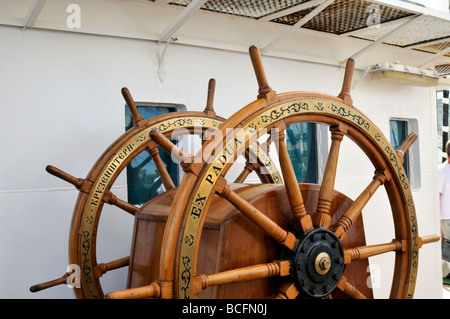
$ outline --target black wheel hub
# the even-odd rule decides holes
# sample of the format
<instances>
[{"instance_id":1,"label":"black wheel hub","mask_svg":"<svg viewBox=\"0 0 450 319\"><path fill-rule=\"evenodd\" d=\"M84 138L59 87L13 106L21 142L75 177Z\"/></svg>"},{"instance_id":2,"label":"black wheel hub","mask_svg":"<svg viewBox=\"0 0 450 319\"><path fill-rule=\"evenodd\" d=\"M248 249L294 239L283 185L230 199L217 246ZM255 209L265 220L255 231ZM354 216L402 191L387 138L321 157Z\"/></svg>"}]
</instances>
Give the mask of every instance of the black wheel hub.
<instances>
[{"instance_id":1,"label":"black wheel hub","mask_svg":"<svg viewBox=\"0 0 450 319\"><path fill-rule=\"evenodd\" d=\"M334 233L324 228L316 228L304 234L295 250L294 264L295 266L294 275L297 279L301 293L307 297L320 298L327 296L335 289L341 278L345 268L343 248L339 240Z\"/></svg>"}]
</instances>

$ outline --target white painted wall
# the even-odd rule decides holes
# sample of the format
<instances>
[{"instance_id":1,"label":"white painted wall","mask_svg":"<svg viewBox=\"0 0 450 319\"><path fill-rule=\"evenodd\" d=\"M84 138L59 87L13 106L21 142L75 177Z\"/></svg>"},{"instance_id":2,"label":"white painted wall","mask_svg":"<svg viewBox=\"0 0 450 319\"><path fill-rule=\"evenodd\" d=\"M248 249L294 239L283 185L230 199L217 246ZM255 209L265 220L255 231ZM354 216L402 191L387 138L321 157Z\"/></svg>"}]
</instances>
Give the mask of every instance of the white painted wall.
<instances>
[{"instance_id":1,"label":"white painted wall","mask_svg":"<svg viewBox=\"0 0 450 319\"><path fill-rule=\"evenodd\" d=\"M412 2L414 2L419 3L427 7L446 12L450 11L449 10L449 1L447 0L416 0Z\"/></svg>"},{"instance_id":2,"label":"white painted wall","mask_svg":"<svg viewBox=\"0 0 450 319\"><path fill-rule=\"evenodd\" d=\"M33 295L28 290L31 285L56 278L64 274L67 263L67 244L71 215L78 192L71 186L45 172L46 165L52 164L77 177L84 177L101 154L124 130L124 102L120 93L121 87L128 87L136 101L181 103L186 105L188 110L204 110L208 80L213 76L217 81L215 107L217 114L228 117L257 97L257 86L248 55L244 53L177 44L169 46L165 59L165 82L160 82L157 75L157 46L154 42L113 37L39 30L28 30L24 32L17 28L1 26L0 37L5 44L0 51L0 144L4 150L0 183L0 253L0 298L73 298L72 291L63 285ZM389 117L417 118L419 122L419 139L421 154L422 188L414 191L420 235L439 234L436 177L436 138L434 89L392 85L364 78L352 91L355 106L363 112L389 137ZM339 94L344 70L339 67L264 56L263 61L270 84L278 92L311 90L333 94ZM133 219L126 214L112 209L109 216L102 216L100 223L99 262L108 261L128 255ZM439 298L441 294L440 245L432 244L421 249L416 298ZM366 164L340 167L336 188L353 197L361 192L372 176L373 168ZM103 277L105 291L125 288L126 271L116 271ZM351 145L344 145L340 163L356 163ZM371 225L376 225L378 212L389 208L376 206L366 212ZM126 198L124 177L116 182L114 192L122 198ZM356 71L355 79L362 77L362 71ZM384 52L396 49L386 48Z\"/></svg>"}]
</instances>

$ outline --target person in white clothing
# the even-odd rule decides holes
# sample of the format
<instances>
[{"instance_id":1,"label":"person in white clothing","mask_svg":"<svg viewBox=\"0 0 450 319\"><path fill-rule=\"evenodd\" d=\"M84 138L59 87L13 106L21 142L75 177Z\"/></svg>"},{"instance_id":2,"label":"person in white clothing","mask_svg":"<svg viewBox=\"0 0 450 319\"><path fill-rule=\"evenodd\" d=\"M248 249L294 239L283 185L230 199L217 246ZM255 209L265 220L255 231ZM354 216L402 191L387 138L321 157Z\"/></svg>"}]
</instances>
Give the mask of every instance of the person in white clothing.
<instances>
[{"instance_id":1,"label":"person in white clothing","mask_svg":"<svg viewBox=\"0 0 450 319\"><path fill-rule=\"evenodd\" d=\"M441 231L443 238L450 239L450 141L445 144L445 150L448 156L448 160L439 165L438 171L439 173L439 181L440 203L440 209ZM444 278L450 275L450 263L442 259L442 274Z\"/></svg>"}]
</instances>

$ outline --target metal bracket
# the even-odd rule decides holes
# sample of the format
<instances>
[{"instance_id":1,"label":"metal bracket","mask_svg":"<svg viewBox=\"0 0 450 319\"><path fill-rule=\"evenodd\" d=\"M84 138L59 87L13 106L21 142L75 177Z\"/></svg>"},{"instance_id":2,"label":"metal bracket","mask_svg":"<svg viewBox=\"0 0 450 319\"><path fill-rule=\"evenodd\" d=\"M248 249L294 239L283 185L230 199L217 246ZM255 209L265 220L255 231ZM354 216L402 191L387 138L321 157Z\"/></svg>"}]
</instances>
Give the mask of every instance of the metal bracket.
<instances>
[{"instance_id":1,"label":"metal bracket","mask_svg":"<svg viewBox=\"0 0 450 319\"><path fill-rule=\"evenodd\" d=\"M177 37L173 37L168 40L169 41L163 42L159 42L158 45L157 60L158 66L157 73L160 81L163 82L165 78L164 61L165 54L170 43L177 41Z\"/></svg>"},{"instance_id":2,"label":"metal bracket","mask_svg":"<svg viewBox=\"0 0 450 319\"><path fill-rule=\"evenodd\" d=\"M35 0L34 4L33 5L30 9L25 20L25 22L22 28L23 33L27 28L32 28L35 23L37 19L45 4L46 0Z\"/></svg>"}]
</instances>

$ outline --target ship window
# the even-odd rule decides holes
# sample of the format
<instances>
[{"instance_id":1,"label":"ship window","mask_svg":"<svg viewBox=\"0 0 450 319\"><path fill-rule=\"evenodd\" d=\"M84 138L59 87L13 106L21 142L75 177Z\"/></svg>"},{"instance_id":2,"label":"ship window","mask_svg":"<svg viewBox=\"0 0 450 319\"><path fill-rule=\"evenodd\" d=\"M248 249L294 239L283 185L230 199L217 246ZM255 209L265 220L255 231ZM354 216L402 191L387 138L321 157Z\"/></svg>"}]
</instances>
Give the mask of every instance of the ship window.
<instances>
[{"instance_id":1,"label":"ship window","mask_svg":"<svg viewBox=\"0 0 450 319\"><path fill-rule=\"evenodd\" d=\"M326 125L314 123L302 122L288 125L286 128L286 142L288 151L297 179L298 183L320 183L323 173L328 153L328 142L327 137L328 131Z\"/></svg>"},{"instance_id":2,"label":"ship window","mask_svg":"<svg viewBox=\"0 0 450 319\"><path fill-rule=\"evenodd\" d=\"M404 159L403 166L405 173L408 179L410 185L412 189L416 189L420 188L421 181L420 172L420 164L419 143L418 138L410 148L404 155ZM411 132L415 132L418 136L418 124L417 120L413 119L392 118L390 121L390 138L391 144L396 151Z\"/></svg>"},{"instance_id":3,"label":"ship window","mask_svg":"<svg viewBox=\"0 0 450 319\"><path fill-rule=\"evenodd\" d=\"M318 183L317 137L317 131L315 123L294 123L286 127L286 140L288 152L298 181L300 183Z\"/></svg>"},{"instance_id":4,"label":"ship window","mask_svg":"<svg viewBox=\"0 0 450 319\"><path fill-rule=\"evenodd\" d=\"M449 103L449 90L440 90L436 92L437 120L437 128L438 142L437 140L439 150L438 161L439 164L447 160L447 155L445 150L445 146L449 138Z\"/></svg>"},{"instance_id":5,"label":"ship window","mask_svg":"<svg viewBox=\"0 0 450 319\"><path fill-rule=\"evenodd\" d=\"M127 184L128 202L138 206L143 204L157 195L165 191L165 189L151 156L147 151L143 151L134 158L128 165L126 169L127 177ZM154 117L168 113L186 110L185 106L176 104L136 103L139 112L144 119L150 119ZM180 172L179 165L173 162L170 154L158 147L160 157L166 166L168 172L176 187L180 180ZM133 127L133 119L128 106L125 106L125 129L128 130ZM171 139L174 144L178 142L175 140Z\"/></svg>"}]
</instances>

